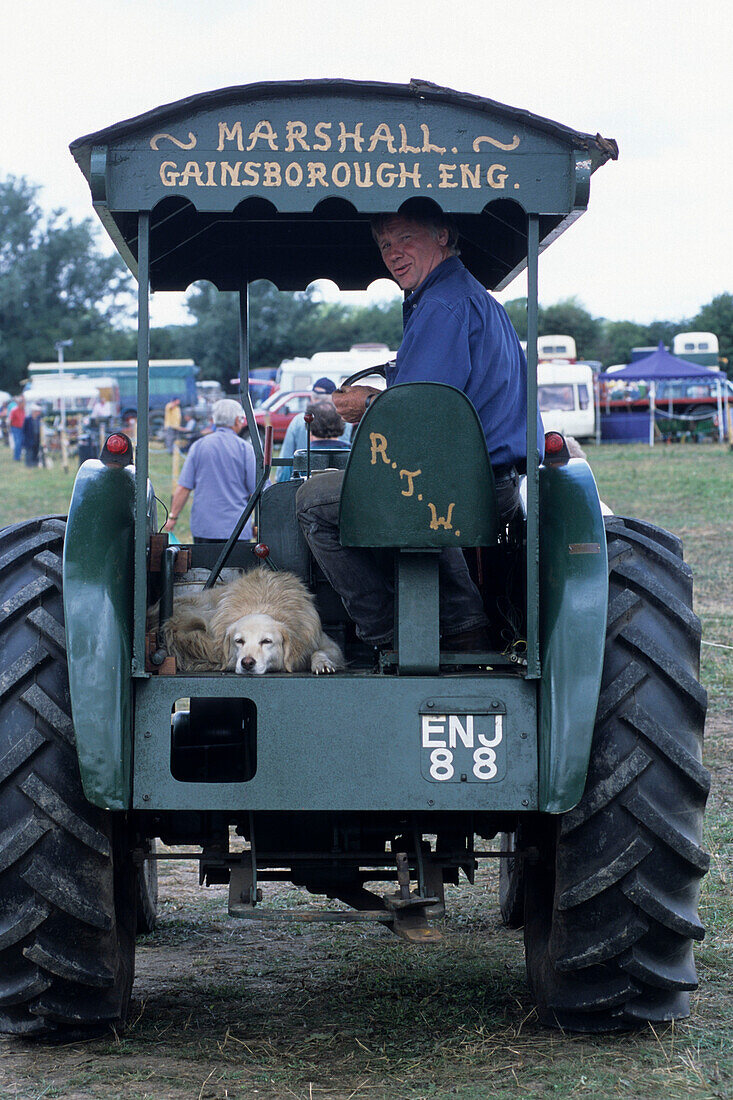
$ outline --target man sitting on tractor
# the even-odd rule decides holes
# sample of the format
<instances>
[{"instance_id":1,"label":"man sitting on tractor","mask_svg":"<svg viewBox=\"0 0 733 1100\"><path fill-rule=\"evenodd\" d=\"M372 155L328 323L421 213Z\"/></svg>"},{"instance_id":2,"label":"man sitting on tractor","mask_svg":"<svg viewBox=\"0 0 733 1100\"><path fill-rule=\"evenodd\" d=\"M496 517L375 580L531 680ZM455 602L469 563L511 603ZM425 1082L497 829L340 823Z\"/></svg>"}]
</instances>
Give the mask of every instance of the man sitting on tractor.
<instances>
[{"instance_id":1,"label":"man sitting on tractor","mask_svg":"<svg viewBox=\"0 0 733 1100\"><path fill-rule=\"evenodd\" d=\"M394 365L387 366L387 386L410 382L440 382L462 390L473 403L482 425L494 474L501 523L506 525L519 507L518 479L526 467L526 359L506 312L466 269L458 257L457 229L433 201L416 199L404 204L401 212L375 217L371 228L385 264L406 295L403 306L404 333ZM332 472L307 481L297 493L298 518L316 560L342 600L363 641L380 647L390 643L393 636L393 586L369 550L342 547L339 540L338 515L343 472ZM443 549L440 559L440 624L444 650L477 650L488 648L487 621L479 591L471 579L461 549ZM356 424L381 391L365 385L337 389L332 400L343 419ZM543 441L542 423L537 409L538 441Z\"/></svg>"}]
</instances>

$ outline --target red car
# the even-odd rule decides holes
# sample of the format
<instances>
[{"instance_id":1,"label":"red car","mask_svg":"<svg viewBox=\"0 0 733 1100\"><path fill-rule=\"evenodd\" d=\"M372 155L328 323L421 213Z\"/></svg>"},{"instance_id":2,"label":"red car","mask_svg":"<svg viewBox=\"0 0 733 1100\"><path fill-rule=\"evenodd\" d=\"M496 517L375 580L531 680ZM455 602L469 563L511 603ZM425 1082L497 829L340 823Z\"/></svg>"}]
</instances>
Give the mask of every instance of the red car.
<instances>
[{"instance_id":1,"label":"red car","mask_svg":"<svg viewBox=\"0 0 733 1100\"><path fill-rule=\"evenodd\" d=\"M279 390L279 385L274 380L254 378L256 379L250 379L248 385L250 397L254 408L258 408L262 403L274 393ZM230 395L238 400L239 396L240 378L231 378L230 385L236 388L237 392Z\"/></svg>"},{"instance_id":2,"label":"red car","mask_svg":"<svg viewBox=\"0 0 733 1100\"><path fill-rule=\"evenodd\" d=\"M274 442L279 444L283 441L287 428L293 418L299 413L304 412L313 399L312 391L300 391L276 392L264 401L255 411L255 419L262 434L267 424L272 424Z\"/></svg>"}]
</instances>

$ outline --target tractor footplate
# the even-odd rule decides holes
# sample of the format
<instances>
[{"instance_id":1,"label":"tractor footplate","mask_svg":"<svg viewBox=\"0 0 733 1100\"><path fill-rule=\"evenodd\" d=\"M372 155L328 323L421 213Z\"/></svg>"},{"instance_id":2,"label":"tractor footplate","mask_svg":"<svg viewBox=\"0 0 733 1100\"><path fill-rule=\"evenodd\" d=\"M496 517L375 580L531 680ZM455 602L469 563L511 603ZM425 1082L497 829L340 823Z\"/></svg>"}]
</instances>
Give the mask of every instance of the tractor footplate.
<instances>
[{"instance_id":1,"label":"tractor footplate","mask_svg":"<svg viewBox=\"0 0 733 1100\"><path fill-rule=\"evenodd\" d=\"M391 929L397 935L408 942L439 942L443 938L440 931L428 923L428 909L431 908L430 916L438 916L443 914L442 898L437 896L424 896L410 890L410 873L407 853L399 852L396 856L398 891L393 894L384 895L383 900L386 907L393 915Z\"/></svg>"},{"instance_id":2,"label":"tractor footplate","mask_svg":"<svg viewBox=\"0 0 733 1100\"><path fill-rule=\"evenodd\" d=\"M439 899L431 899L415 898L413 902L404 907L392 910L393 919L390 923L390 928L399 938L411 943L436 943L442 941L443 937L442 932L428 921L426 914L425 906L432 904ZM387 897L384 902L389 906L391 900Z\"/></svg>"},{"instance_id":3,"label":"tractor footplate","mask_svg":"<svg viewBox=\"0 0 733 1100\"><path fill-rule=\"evenodd\" d=\"M423 943L439 942L443 937L441 933L429 923L430 919L444 915L443 896L423 896L409 890L409 868L406 854L397 855L398 891L381 898L360 886L342 884L334 890L333 884L310 882L309 887L312 892L327 892L329 897L336 898L356 907L348 910L324 909L282 909L259 905L263 893L257 886L257 872L253 861L243 861L232 866L230 872L228 910L230 916L258 921L322 922L335 923L374 922L382 923L406 942Z\"/></svg>"}]
</instances>

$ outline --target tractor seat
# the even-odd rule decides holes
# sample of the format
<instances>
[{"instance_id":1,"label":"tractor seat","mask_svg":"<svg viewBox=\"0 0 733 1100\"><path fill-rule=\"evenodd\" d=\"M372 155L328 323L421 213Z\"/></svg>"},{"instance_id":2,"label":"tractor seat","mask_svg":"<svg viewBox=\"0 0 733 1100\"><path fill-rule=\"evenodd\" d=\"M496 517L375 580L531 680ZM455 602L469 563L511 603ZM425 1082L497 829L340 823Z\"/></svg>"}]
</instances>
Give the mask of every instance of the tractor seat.
<instances>
[{"instance_id":1,"label":"tractor seat","mask_svg":"<svg viewBox=\"0 0 733 1100\"><path fill-rule=\"evenodd\" d=\"M344 477L340 506L340 541L344 547L395 548L397 555L395 638L400 672L435 674L439 668L438 556L444 548L491 546L498 543L501 528L494 479L481 422L466 394L449 385L428 382L397 385L384 391L367 409L354 439Z\"/></svg>"},{"instance_id":2,"label":"tractor seat","mask_svg":"<svg viewBox=\"0 0 733 1100\"><path fill-rule=\"evenodd\" d=\"M481 424L472 403L461 391L445 384L425 382L397 385L383 392L367 411L354 438L344 479L340 508L340 538L343 546L441 549L450 546L486 546L498 542L500 527L494 480Z\"/></svg>"}]
</instances>

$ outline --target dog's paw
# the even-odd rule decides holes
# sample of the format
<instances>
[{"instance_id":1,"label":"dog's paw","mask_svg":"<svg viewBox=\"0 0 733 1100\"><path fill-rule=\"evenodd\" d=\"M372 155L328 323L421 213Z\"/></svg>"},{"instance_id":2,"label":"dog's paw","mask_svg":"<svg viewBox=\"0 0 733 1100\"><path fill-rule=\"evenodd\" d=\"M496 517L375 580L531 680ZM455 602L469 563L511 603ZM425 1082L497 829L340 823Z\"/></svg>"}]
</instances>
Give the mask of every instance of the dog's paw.
<instances>
[{"instance_id":1,"label":"dog's paw","mask_svg":"<svg viewBox=\"0 0 733 1100\"><path fill-rule=\"evenodd\" d=\"M335 664L323 651L318 651L313 654L311 661L311 670L315 675L324 674L330 674L336 672L337 669Z\"/></svg>"}]
</instances>

